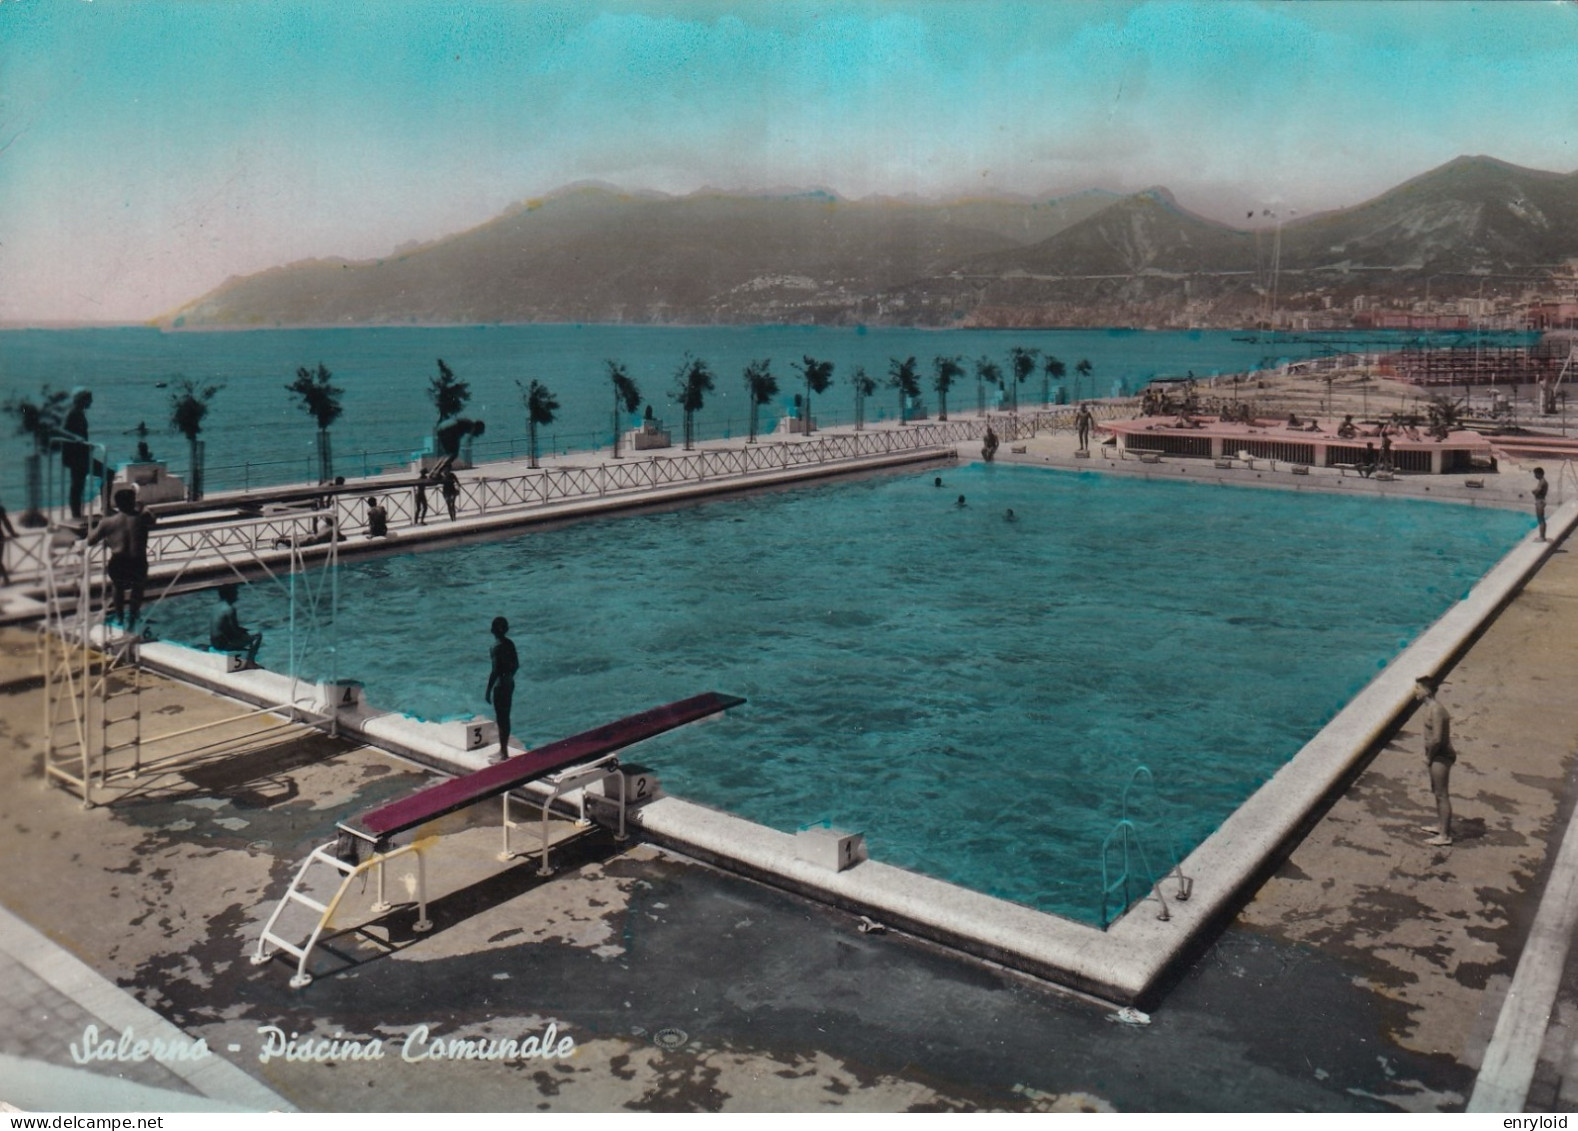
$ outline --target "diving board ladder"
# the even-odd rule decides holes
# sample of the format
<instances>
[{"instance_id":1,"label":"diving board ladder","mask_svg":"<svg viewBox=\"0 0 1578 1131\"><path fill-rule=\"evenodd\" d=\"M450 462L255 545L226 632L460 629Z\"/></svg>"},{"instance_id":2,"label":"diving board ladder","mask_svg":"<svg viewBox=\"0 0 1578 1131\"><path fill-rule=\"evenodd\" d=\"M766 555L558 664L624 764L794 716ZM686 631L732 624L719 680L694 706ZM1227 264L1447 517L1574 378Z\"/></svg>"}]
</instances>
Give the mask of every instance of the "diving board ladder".
<instances>
[{"instance_id":1,"label":"diving board ladder","mask_svg":"<svg viewBox=\"0 0 1578 1131\"><path fill-rule=\"evenodd\" d=\"M351 884L370 870L376 873L377 893L371 909L381 915L393 909L385 894L384 864L406 854L414 854L417 865L416 893L418 918L411 928L420 933L430 932L433 922L428 918L423 850L428 846L421 840L376 855L364 861L345 860L338 854L339 840L315 848L302 865L263 929L251 961L256 965L266 962L280 950L297 957L298 966L289 983L292 988L305 988L314 978L306 969L311 952L331 922ZM300 906L317 916L304 941L295 944L274 930L288 909ZM304 888L315 865L325 866L342 877L334 895L325 903L306 894Z\"/></svg>"},{"instance_id":2,"label":"diving board ladder","mask_svg":"<svg viewBox=\"0 0 1578 1131\"><path fill-rule=\"evenodd\" d=\"M289 984L300 989L314 980L307 963L354 881L372 871L377 875L377 897L371 909L381 915L393 909L385 898L383 865L404 854L416 854L416 893L418 917L413 929L420 933L430 930L423 854L438 838L418 835L411 843L391 848L392 839L488 798L503 795L504 841L501 862L514 858L509 845L509 793L531 782L541 782L549 787L542 814L543 845L538 875L548 875L548 813L552 801L571 790L582 789L582 818L585 814L585 787L619 770L615 752L643 740L721 712L746 701L739 697L709 692L633 715L422 789L406 797L338 823L338 837L310 853L266 923L250 959L255 966L268 962L281 950L296 957L298 967ZM312 927L287 935L281 921L288 909L302 906L317 917ZM326 871L339 878L335 893L324 900L308 894L308 885ZM620 773L617 836L623 840L627 801Z\"/></svg>"}]
</instances>

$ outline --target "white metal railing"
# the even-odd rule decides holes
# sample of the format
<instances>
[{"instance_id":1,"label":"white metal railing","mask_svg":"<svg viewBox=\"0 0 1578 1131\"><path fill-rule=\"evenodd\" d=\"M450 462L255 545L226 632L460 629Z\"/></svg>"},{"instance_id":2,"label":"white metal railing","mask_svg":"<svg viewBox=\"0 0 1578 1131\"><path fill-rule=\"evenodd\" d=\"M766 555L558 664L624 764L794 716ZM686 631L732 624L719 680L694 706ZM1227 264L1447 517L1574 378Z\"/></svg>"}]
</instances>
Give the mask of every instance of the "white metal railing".
<instances>
[{"instance_id":1,"label":"white metal railing","mask_svg":"<svg viewBox=\"0 0 1578 1131\"><path fill-rule=\"evenodd\" d=\"M1041 432L1073 431L1078 406L1062 405L984 416L972 416L860 431L832 431L796 438L616 460L604 459L588 465L550 466L495 476L479 470L460 475L456 518L496 515L559 503L707 481L734 479L953 445L980 439L989 424L1003 442L1022 440ZM276 514L187 525L160 525L150 532L148 548L150 563L185 563L200 555L238 553L267 556L274 550L310 545L320 513L284 508ZM447 521L447 506L436 481L420 487L408 482L392 487L369 483L366 492L346 492L323 499L343 535L365 531L368 498L376 497L387 512L391 529L415 525L417 490L427 493L427 522ZM44 576L49 552L50 531L25 529L5 544L6 564L14 582L40 582ZM1133 415L1132 405L1095 402L1090 405L1097 420ZM216 509L226 501L214 498Z\"/></svg>"}]
</instances>

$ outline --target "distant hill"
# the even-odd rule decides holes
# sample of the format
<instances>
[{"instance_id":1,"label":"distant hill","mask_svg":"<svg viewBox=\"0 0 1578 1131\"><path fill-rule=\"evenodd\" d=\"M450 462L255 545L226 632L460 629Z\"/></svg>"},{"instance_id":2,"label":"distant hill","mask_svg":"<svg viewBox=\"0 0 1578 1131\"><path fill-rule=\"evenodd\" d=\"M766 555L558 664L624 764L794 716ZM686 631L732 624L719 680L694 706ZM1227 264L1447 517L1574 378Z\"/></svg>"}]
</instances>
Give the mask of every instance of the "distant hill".
<instances>
[{"instance_id":1,"label":"distant hill","mask_svg":"<svg viewBox=\"0 0 1578 1131\"><path fill-rule=\"evenodd\" d=\"M584 186L522 205L477 228L376 262L308 261L233 280L176 312L170 321L184 326L303 324L578 321L657 323L834 320L893 287L938 273L959 260L1041 239L1108 206L1115 197L1097 192L1046 202L989 199L938 204L890 200L850 202L822 192L764 197L705 193L680 198Z\"/></svg>"},{"instance_id":2,"label":"distant hill","mask_svg":"<svg viewBox=\"0 0 1578 1131\"><path fill-rule=\"evenodd\" d=\"M1432 286L1434 298L1473 296L1497 276L1537 277L1578 254L1578 175L1524 169L1485 157L1464 156L1356 207L1244 231L1190 213L1162 187L1123 197L1099 191L1040 202L999 196L940 203L901 199L844 200L824 192L735 195L709 191L678 198L581 185L522 205L475 229L374 261L313 260L234 279L176 312L166 323L185 327L507 322L746 323L848 323L942 325L1247 325L1277 306L1344 304L1356 294L1403 294Z\"/></svg>"},{"instance_id":3,"label":"distant hill","mask_svg":"<svg viewBox=\"0 0 1578 1131\"><path fill-rule=\"evenodd\" d=\"M969 325L1033 325L1045 323L1247 325L1267 316L1273 302L1279 309L1345 305L1356 295L1464 298L1532 285L1578 255L1578 176L1525 169L1485 157L1461 157L1352 208L1291 220L1280 227L1241 231L1192 215L1161 188L1139 193L1034 245L978 257L962 267L979 283Z\"/></svg>"},{"instance_id":4,"label":"distant hill","mask_svg":"<svg viewBox=\"0 0 1578 1131\"><path fill-rule=\"evenodd\" d=\"M1356 268L1408 269L1417 272L1461 272L1522 273L1578 255L1578 173L1565 175L1517 167L1490 157L1461 157L1354 208L1318 216L1284 229L1283 257L1305 267L1338 270Z\"/></svg>"}]
</instances>

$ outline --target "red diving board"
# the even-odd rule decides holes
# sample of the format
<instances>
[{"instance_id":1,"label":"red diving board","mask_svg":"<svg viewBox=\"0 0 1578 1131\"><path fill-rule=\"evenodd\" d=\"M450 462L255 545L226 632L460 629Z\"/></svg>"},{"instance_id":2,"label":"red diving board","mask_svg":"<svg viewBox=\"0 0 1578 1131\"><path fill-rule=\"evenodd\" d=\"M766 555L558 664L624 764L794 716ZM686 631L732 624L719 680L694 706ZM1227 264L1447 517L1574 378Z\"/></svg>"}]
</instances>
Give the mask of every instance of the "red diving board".
<instances>
[{"instance_id":1,"label":"red diving board","mask_svg":"<svg viewBox=\"0 0 1578 1131\"><path fill-rule=\"evenodd\" d=\"M633 715L509 758L497 764L439 783L339 824L343 831L376 844L407 830L575 764L592 760L633 744L744 703L745 698L709 692Z\"/></svg>"}]
</instances>

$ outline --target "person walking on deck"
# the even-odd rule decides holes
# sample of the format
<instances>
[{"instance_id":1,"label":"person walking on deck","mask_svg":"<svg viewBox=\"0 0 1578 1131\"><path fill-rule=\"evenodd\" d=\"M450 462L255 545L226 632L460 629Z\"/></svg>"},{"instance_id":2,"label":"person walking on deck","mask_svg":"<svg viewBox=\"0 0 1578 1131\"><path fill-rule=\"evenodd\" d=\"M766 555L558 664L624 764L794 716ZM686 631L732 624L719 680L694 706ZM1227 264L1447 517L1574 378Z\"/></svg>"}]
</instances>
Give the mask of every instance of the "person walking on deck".
<instances>
[{"instance_id":1,"label":"person walking on deck","mask_svg":"<svg viewBox=\"0 0 1578 1131\"><path fill-rule=\"evenodd\" d=\"M494 762L502 761L509 756L509 744L515 676L519 667L518 653L514 644L508 637L509 625L505 617L494 617L490 627L495 640L490 649L490 671L485 692L485 701L493 705L499 733L499 752L489 761Z\"/></svg>"},{"instance_id":2,"label":"person walking on deck","mask_svg":"<svg viewBox=\"0 0 1578 1131\"><path fill-rule=\"evenodd\" d=\"M1415 697L1419 701L1425 752L1432 790L1437 807L1438 823L1437 827L1425 826L1422 831L1434 833L1425 843L1435 846L1447 846L1453 843L1451 833L1452 809L1449 792L1450 773L1456 757L1450 734L1451 724L1450 715L1435 697L1439 682L1433 676L1420 676L1416 682Z\"/></svg>"},{"instance_id":3,"label":"person walking on deck","mask_svg":"<svg viewBox=\"0 0 1578 1131\"><path fill-rule=\"evenodd\" d=\"M1534 504L1534 511L1538 524L1538 542L1547 542L1546 503L1549 490L1549 482L1545 477L1543 468L1537 467L1532 470L1536 482L1532 492Z\"/></svg>"}]
</instances>

